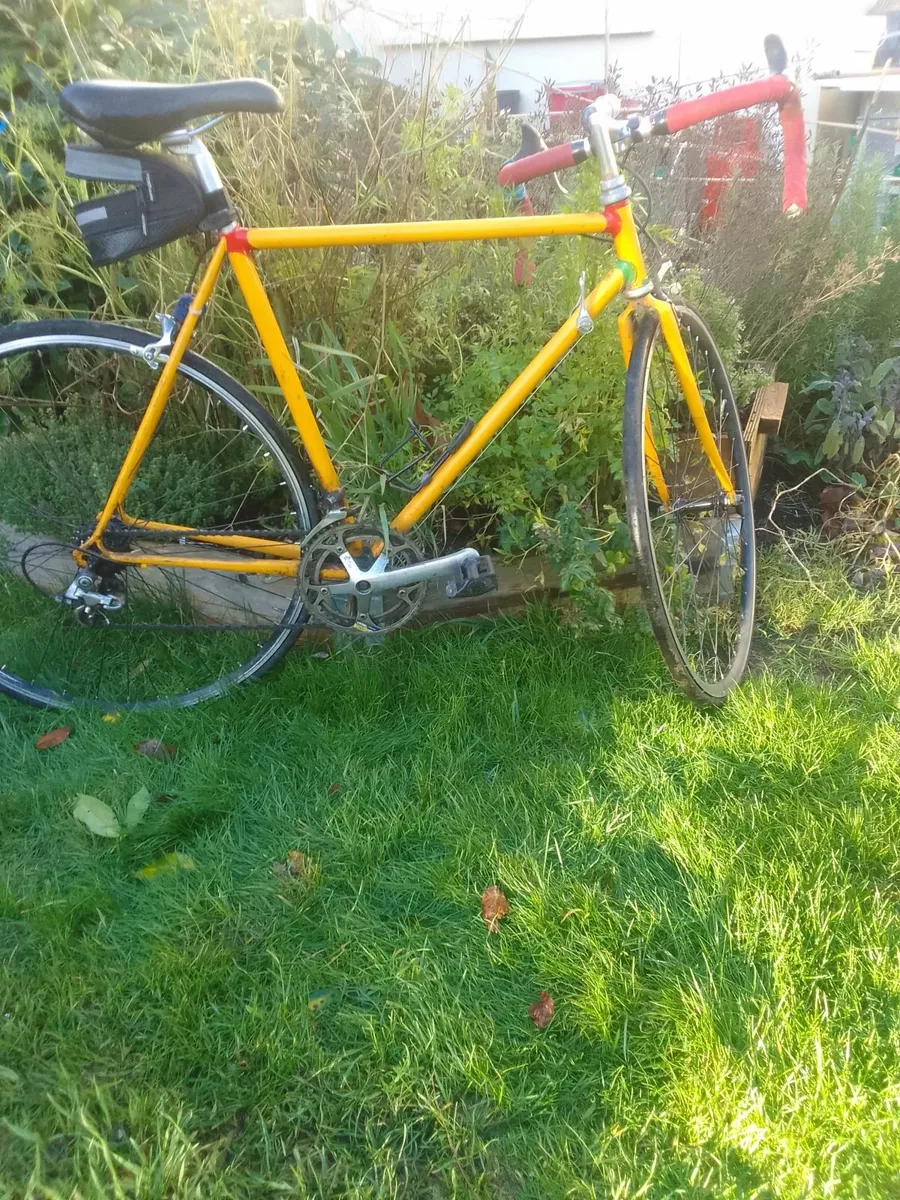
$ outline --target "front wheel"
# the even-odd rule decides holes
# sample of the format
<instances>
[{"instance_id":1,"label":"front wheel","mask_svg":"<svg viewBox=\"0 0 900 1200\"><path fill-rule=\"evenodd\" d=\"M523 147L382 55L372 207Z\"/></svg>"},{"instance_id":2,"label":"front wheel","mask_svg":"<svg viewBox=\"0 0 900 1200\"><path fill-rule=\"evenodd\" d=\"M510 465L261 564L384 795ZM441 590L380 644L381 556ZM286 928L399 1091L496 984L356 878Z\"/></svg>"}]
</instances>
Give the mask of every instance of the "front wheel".
<instances>
[{"instance_id":1,"label":"front wheel","mask_svg":"<svg viewBox=\"0 0 900 1200\"><path fill-rule=\"evenodd\" d=\"M107 551L126 556L164 556L179 566L115 562L100 553L83 570L72 555L89 538L159 376L159 364L142 353L154 339L143 332L96 322L64 320L14 325L0 331L0 691L32 704L59 708L83 702L106 710L192 705L263 673L291 647L308 615L297 587L296 572L254 573L273 556L254 547L265 542L284 561L297 563L297 545L317 520L316 498L291 440L265 409L231 377L193 353L184 354L165 413L141 461L120 512L103 537ZM215 564L213 569L192 565L199 559Z\"/></svg>"},{"instance_id":2,"label":"front wheel","mask_svg":"<svg viewBox=\"0 0 900 1200\"><path fill-rule=\"evenodd\" d=\"M720 704L746 671L753 629L755 601L755 545L751 488L740 419L726 371L709 329L694 310L679 300L673 307L712 433L736 494L729 500L699 440L657 313L649 309L640 320L627 376L623 439L623 458L628 521L638 574L642 583L651 624L673 678L698 703Z\"/></svg>"}]
</instances>

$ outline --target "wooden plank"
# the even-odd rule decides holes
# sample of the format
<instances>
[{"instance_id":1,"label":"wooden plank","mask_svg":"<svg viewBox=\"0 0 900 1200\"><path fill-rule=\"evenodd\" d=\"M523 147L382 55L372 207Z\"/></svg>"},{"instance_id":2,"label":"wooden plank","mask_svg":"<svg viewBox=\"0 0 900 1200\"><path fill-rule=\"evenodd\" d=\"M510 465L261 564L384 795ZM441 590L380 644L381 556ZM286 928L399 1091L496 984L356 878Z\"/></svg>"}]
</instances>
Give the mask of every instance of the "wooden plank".
<instances>
[{"instance_id":1,"label":"wooden plank","mask_svg":"<svg viewBox=\"0 0 900 1200\"><path fill-rule=\"evenodd\" d=\"M748 462L752 496L756 496L762 472L768 435L764 433L757 433L749 448Z\"/></svg>"},{"instance_id":2,"label":"wooden plank","mask_svg":"<svg viewBox=\"0 0 900 1200\"><path fill-rule=\"evenodd\" d=\"M760 390L759 397L759 419L758 423L760 432L768 434L778 432L786 405L788 394L788 387L787 383L773 382Z\"/></svg>"},{"instance_id":3,"label":"wooden plank","mask_svg":"<svg viewBox=\"0 0 900 1200\"><path fill-rule=\"evenodd\" d=\"M750 411L744 424L744 442L749 454L759 435L760 399L761 390L755 394Z\"/></svg>"},{"instance_id":4,"label":"wooden plank","mask_svg":"<svg viewBox=\"0 0 900 1200\"><path fill-rule=\"evenodd\" d=\"M432 586L427 599L410 624L414 627L428 625L450 618L488 617L521 610L526 603L533 601L547 601L564 609L574 604L560 588L558 574L542 556L534 556L519 564L495 563L498 585L497 592L462 600L450 600L441 587ZM617 607L643 604L643 595L632 566L625 566L616 571L615 575L601 582L613 594Z\"/></svg>"},{"instance_id":5,"label":"wooden plank","mask_svg":"<svg viewBox=\"0 0 900 1200\"><path fill-rule=\"evenodd\" d=\"M744 425L744 437L748 455L752 493L755 497L761 477L768 435L779 430L788 395L788 384L773 382L755 392L750 412Z\"/></svg>"}]
</instances>

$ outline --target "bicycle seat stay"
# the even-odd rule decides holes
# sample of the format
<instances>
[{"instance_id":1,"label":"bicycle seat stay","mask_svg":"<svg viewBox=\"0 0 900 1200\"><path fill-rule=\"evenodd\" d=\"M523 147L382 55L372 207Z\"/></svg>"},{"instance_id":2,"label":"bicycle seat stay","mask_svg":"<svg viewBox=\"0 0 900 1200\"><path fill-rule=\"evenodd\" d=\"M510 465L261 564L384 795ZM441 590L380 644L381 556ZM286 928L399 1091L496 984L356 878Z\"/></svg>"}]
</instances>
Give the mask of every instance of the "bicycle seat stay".
<instances>
[{"instance_id":1,"label":"bicycle seat stay","mask_svg":"<svg viewBox=\"0 0 900 1200\"><path fill-rule=\"evenodd\" d=\"M61 108L73 123L104 146L118 149L135 147L153 141L182 128L192 119L227 113L245 112L272 114L282 111L284 102L274 87L263 80L245 78L211 83L176 84L112 81L72 82L62 89L60 96Z\"/></svg>"}]
</instances>

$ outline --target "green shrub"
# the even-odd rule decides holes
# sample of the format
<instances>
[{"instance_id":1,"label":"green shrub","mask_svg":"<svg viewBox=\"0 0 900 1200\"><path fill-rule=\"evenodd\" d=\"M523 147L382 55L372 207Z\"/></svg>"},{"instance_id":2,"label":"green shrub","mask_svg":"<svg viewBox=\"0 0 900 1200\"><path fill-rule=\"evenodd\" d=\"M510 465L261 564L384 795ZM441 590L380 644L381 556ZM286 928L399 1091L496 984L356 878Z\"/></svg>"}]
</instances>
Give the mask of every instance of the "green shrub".
<instances>
[{"instance_id":1,"label":"green shrub","mask_svg":"<svg viewBox=\"0 0 900 1200\"><path fill-rule=\"evenodd\" d=\"M825 462L850 471L863 464L876 466L896 449L900 427L896 424L900 410L900 356L894 355L876 362L872 346L861 337L843 338L839 345L832 374L813 380L802 393L815 399L803 425L811 448L794 452L792 457L809 465Z\"/></svg>"},{"instance_id":2,"label":"green shrub","mask_svg":"<svg viewBox=\"0 0 900 1200\"><path fill-rule=\"evenodd\" d=\"M0 437L0 519L28 533L44 533L59 537L61 530L92 522L103 505L130 444L133 431L127 424L110 422L102 413L75 418L70 413L65 419L43 418ZM209 446L210 454L204 454L202 438L194 442L192 456L161 433L152 441L129 493L128 508L133 517L200 526L214 524L219 508L215 479L223 474L221 446ZM218 473L209 470L210 455L217 452ZM236 477L233 471L228 472L229 489L233 490ZM256 467L247 466L247 483L251 483ZM233 504L224 515L233 514Z\"/></svg>"},{"instance_id":3,"label":"green shrub","mask_svg":"<svg viewBox=\"0 0 900 1200\"><path fill-rule=\"evenodd\" d=\"M492 442L461 483L456 494L465 503L485 505L490 512L504 514L504 545L521 550L535 541L529 532L524 545L515 545L514 530L522 529L522 515L538 520L567 502L582 504L598 525L604 520L604 505L620 499L623 372L621 352L613 323L599 323L592 334L581 341L558 370L548 378L501 437ZM477 419L512 381L527 362L532 348L518 344L485 346L455 372L437 378L426 402L429 411L454 428L466 418Z\"/></svg>"}]
</instances>

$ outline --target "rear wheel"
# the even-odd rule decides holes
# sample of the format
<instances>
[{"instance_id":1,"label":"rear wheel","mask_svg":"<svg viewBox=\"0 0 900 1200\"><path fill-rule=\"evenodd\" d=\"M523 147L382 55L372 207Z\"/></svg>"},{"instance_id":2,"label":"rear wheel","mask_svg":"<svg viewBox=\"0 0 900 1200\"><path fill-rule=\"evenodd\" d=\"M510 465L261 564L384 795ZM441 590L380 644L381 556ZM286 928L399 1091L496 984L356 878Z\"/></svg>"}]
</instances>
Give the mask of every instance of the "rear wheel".
<instances>
[{"instance_id":1,"label":"rear wheel","mask_svg":"<svg viewBox=\"0 0 900 1200\"><path fill-rule=\"evenodd\" d=\"M623 451L629 530L652 627L674 679L698 703L720 704L745 673L752 637L755 601L755 547L751 488L740 419L724 365L707 326L691 308L679 301L674 308L712 432L737 495L729 501L700 443L655 311L642 316L628 370L623 438Z\"/></svg>"},{"instance_id":2,"label":"rear wheel","mask_svg":"<svg viewBox=\"0 0 900 1200\"><path fill-rule=\"evenodd\" d=\"M142 352L154 340L149 334L95 322L49 321L8 327L0 335L0 691L41 706L93 705L107 710L195 704L266 671L292 646L307 616L293 575L112 563L101 554L80 568L72 553L88 536L106 499L159 374L157 367ZM317 520L316 499L292 442L271 416L238 382L190 352L182 361L167 408L134 478L122 511L103 538L107 551L205 558L249 568L262 557L252 544L264 537L288 563L296 562L296 545ZM214 546L197 539L204 534L243 537L241 548Z\"/></svg>"}]
</instances>

